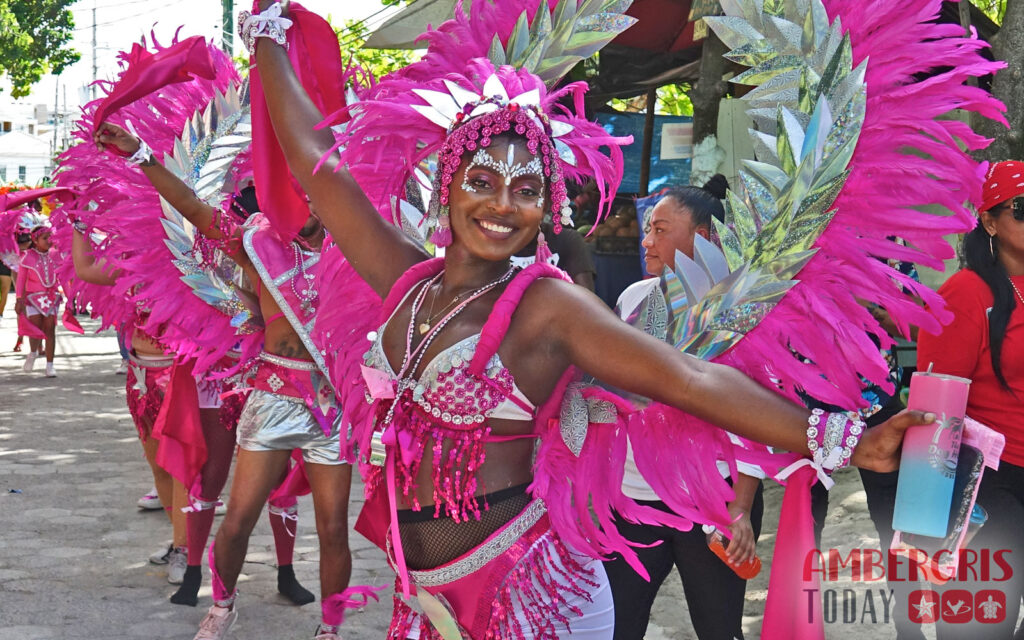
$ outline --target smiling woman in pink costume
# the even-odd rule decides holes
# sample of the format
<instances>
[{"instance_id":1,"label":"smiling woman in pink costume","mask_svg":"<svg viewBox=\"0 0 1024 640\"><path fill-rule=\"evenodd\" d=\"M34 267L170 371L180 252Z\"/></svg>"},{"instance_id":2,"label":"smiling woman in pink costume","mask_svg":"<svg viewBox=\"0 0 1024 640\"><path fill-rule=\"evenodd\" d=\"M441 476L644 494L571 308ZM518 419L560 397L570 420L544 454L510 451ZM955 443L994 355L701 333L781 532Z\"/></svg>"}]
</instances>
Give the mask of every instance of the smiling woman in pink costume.
<instances>
[{"instance_id":1,"label":"smiling woman in pink costume","mask_svg":"<svg viewBox=\"0 0 1024 640\"><path fill-rule=\"evenodd\" d=\"M340 155L331 153L336 141L295 75L291 25L304 11L273 6L242 35L256 41L256 61L268 110L286 159L348 262L384 301L379 331L372 333L362 372L372 416L357 429L368 495L359 529L386 549L399 577L389 638L559 638L610 638L613 615L606 577L597 558L616 550L635 563L628 544L608 526L611 507L637 521L688 527L695 521L729 526L725 503L731 495L714 462L767 457L750 439L810 457L818 474L852 463L875 470L894 469L902 430L927 418L910 411L867 433L848 414L813 415L730 367L682 355L673 347L624 325L602 302L541 260L518 272L508 259L533 239L546 212L559 228L567 208L564 177L594 176L606 206L623 170L618 140L581 116L585 86L579 83L548 91L570 67L630 24L617 2L562 3L552 17L545 3L511 1L495 6L475 2L471 13L426 34L431 47L422 61L381 80L348 110ZM434 151L439 155L429 215L445 257L432 259L392 221L412 168ZM690 495L672 497L672 514L642 508L620 494L627 431L638 454L637 467L661 489L684 482ZM642 413L611 393L577 386L578 370L655 401ZM321 284L323 310L316 328L328 341L350 321L341 305L331 305L331 286ZM737 446L710 424L721 425L748 440ZM357 384L338 371L337 388ZM551 34L552 42L530 40L531 33ZM413 591L425 616L413 612Z\"/></svg>"}]
</instances>

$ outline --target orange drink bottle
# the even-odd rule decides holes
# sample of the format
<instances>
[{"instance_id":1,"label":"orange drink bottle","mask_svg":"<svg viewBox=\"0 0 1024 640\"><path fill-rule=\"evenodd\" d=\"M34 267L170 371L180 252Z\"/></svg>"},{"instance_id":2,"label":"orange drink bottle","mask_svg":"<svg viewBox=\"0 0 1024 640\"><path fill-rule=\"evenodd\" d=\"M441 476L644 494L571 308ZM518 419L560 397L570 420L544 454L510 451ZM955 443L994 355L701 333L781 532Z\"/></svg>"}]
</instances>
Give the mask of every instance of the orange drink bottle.
<instances>
[{"instance_id":1,"label":"orange drink bottle","mask_svg":"<svg viewBox=\"0 0 1024 640\"><path fill-rule=\"evenodd\" d=\"M741 578L748 581L758 575L761 569L761 561L756 555L750 560L740 565L733 564L728 557L721 533L716 530L708 534L708 544L711 551L737 574Z\"/></svg>"}]
</instances>

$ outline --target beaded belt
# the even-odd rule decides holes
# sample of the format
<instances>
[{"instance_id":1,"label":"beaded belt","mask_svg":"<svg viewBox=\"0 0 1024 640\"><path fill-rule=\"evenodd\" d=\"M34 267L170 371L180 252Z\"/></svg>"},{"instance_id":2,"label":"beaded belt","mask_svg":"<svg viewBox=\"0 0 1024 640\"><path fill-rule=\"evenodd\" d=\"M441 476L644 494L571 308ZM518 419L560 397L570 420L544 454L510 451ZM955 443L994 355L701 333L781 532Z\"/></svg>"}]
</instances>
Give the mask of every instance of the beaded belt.
<instances>
[{"instance_id":1,"label":"beaded belt","mask_svg":"<svg viewBox=\"0 0 1024 640\"><path fill-rule=\"evenodd\" d=\"M304 400L313 397L314 387L311 374L319 369L314 362L289 358L271 353L264 352L259 355L261 361L253 385L255 389L269 392L275 394Z\"/></svg>"}]
</instances>

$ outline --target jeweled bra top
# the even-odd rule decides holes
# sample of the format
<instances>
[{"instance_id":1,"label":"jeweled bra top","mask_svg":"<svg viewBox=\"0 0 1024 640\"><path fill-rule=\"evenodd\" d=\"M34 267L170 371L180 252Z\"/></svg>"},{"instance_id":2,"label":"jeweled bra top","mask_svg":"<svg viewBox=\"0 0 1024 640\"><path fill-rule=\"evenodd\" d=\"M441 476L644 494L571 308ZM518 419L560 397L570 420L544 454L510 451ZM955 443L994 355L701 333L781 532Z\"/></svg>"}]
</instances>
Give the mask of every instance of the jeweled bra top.
<instances>
[{"instance_id":1,"label":"jeweled bra top","mask_svg":"<svg viewBox=\"0 0 1024 640\"><path fill-rule=\"evenodd\" d=\"M486 419L531 420L534 407L517 386L511 373L503 364L497 352L491 356L480 375L470 374L469 367L480 341L481 334L476 333L442 350L429 361L418 378L405 381L412 390L412 399L424 412L451 428L462 429L482 424ZM384 354L381 341L383 334L394 314L381 327L364 359L366 366L385 373L391 380L397 380L397 375Z\"/></svg>"}]
</instances>

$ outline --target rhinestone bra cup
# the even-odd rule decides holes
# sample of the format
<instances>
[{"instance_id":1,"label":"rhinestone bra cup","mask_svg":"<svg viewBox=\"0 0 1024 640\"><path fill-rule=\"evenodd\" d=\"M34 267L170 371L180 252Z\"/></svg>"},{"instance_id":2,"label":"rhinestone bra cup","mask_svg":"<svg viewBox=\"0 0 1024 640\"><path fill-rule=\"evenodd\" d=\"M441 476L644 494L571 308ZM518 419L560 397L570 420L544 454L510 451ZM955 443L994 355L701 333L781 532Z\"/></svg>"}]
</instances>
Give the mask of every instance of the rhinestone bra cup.
<instances>
[{"instance_id":1,"label":"rhinestone bra cup","mask_svg":"<svg viewBox=\"0 0 1024 640\"><path fill-rule=\"evenodd\" d=\"M480 337L477 333L460 341L437 354L426 366L418 381L410 380L411 397L414 403L426 414L450 427L457 429L468 429L482 424L497 408L506 403L512 404L507 398L514 394L522 396L516 389L512 375L503 365L498 355L493 355L483 373L497 385L496 389L467 371ZM392 377L396 376L383 352L379 335L363 358L366 366L385 372ZM530 419L530 415L520 409L521 419Z\"/></svg>"}]
</instances>

